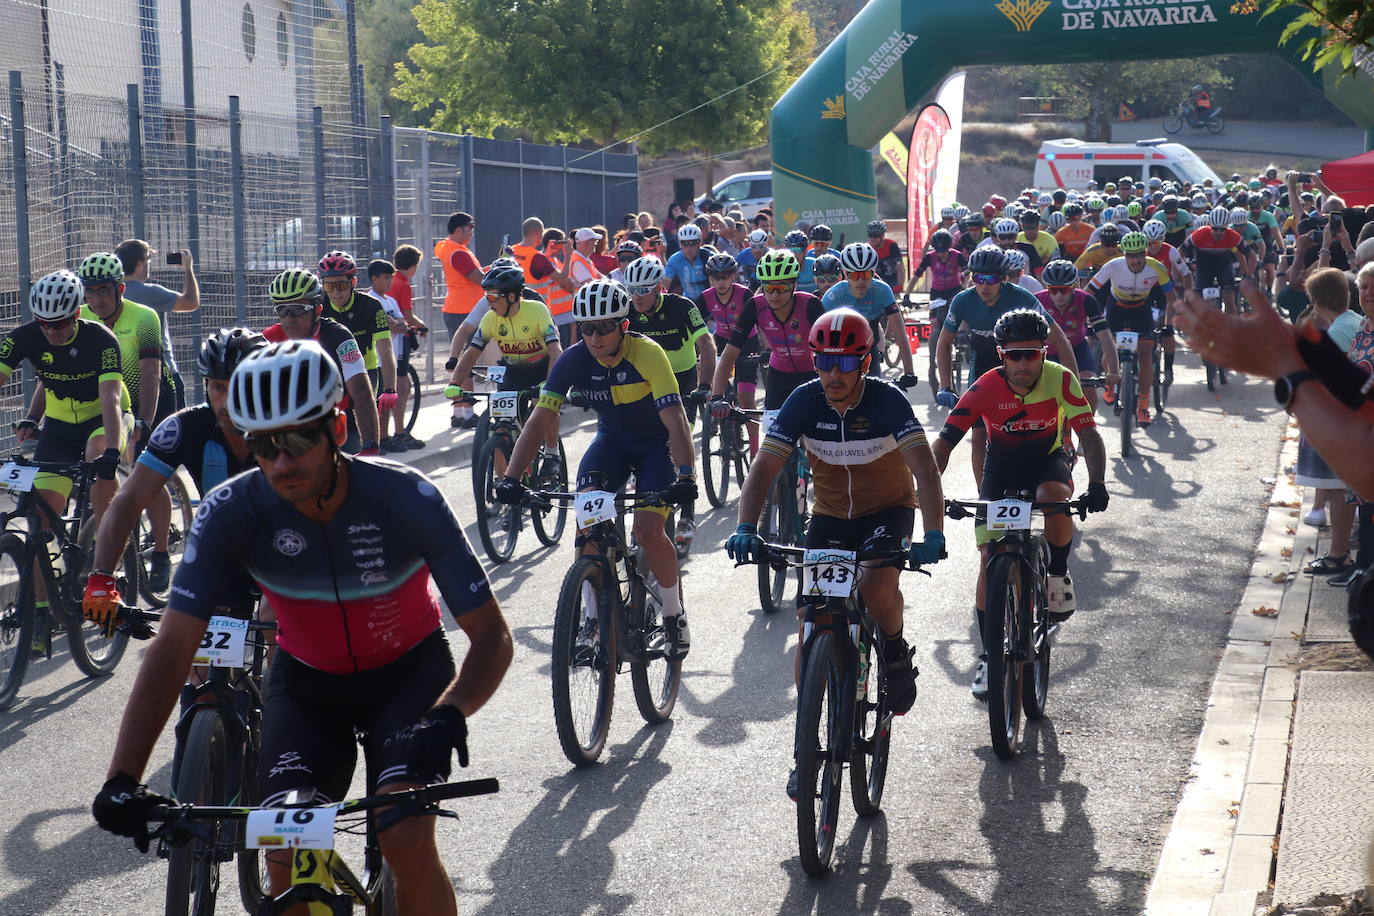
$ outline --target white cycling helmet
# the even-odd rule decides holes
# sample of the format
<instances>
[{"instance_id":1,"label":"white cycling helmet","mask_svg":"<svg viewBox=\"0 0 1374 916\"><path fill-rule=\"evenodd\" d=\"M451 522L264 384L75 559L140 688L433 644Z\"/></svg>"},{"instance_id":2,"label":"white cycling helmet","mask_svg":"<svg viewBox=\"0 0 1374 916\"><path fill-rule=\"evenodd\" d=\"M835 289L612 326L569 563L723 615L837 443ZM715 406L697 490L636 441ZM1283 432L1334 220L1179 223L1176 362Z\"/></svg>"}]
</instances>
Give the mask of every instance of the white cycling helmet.
<instances>
[{"instance_id":1,"label":"white cycling helmet","mask_svg":"<svg viewBox=\"0 0 1374 916\"><path fill-rule=\"evenodd\" d=\"M970 214L970 210L965 206L961 204L954 207L954 217L959 220L966 218Z\"/></svg>"},{"instance_id":2,"label":"white cycling helmet","mask_svg":"<svg viewBox=\"0 0 1374 916\"><path fill-rule=\"evenodd\" d=\"M866 242L856 242L845 246L840 253L840 263L843 270L847 272L876 270L879 260L875 249Z\"/></svg>"},{"instance_id":3,"label":"white cycling helmet","mask_svg":"<svg viewBox=\"0 0 1374 916\"><path fill-rule=\"evenodd\" d=\"M993 222L992 227L993 234L998 236L1007 235L1016 235L1019 231L1019 225L1014 219L1008 218L1001 218Z\"/></svg>"},{"instance_id":4,"label":"white cycling helmet","mask_svg":"<svg viewBox=\"0 0 1374 916\"><path fill-rule=\"evenodd\" d=\"M702 237L701 229L693 223L687 223L677 229L677 238L680 245L683 242L700 241Z\"/></svg>"},{"instance_id":5,"label":"white cycling helmet","mask_svg":"<svg viewBox=\"0 0 1374 916\"><path fill-rule=\"evenodd\" d=\"M33 285L30 296L30 310L33 318L45 321L54 321L75 317L84 301L84 290L81 279L72 270L60 269L46 275Z\"/></svg>"},{"instance_id":6,"label":"white cycling helmet","mask_svg":"<svg viewBox=\"0 0 1374 916\"><path fill-rule=\"evenodd\" d=\"M1046 220L1046 229L1051 234L1057 233L1066 223L1066 218L1062 211L1057 210L1050 213Z\"/></svg>"},{"instance_id":7,"label":"white cycling helmet","mask_svg":"<svg viewBox=\"0 0 1374 916\"><path fill-rule=\"evenodd\" d=\"M1216 207L1211 210L1207 217L1208 224L1213 228L1220 229L1225 229L1230 225L1231 211L1224 207Z\"/></svg>"},{"instance_id":8,"label":"white cycling helmet","mask_svg":"<svg viewBox=\"0 0 1374 916\"><path fill-rule=\"evenodd\" d=\"M621 319L628 316L631 306L630 294L625 287L614 281L602 278L589 281L577 290L573 304L573 318L578 321L598 321L608 319Z\"/></svg>"},{"instance_id":9,"label":"white cycling helmet","mask_svg":"<svg viewBox=\"0 0 1374 916\"><path fill-rule=\"evenodd\" d=\"M1164 223L1158 220L1151 219L1145 222L1141 230L1146 237L1152 241L1158 241L1163 240L1166 234L1166 227Z\"/></svg>"},{"instance_id":10,"label":"white cycling helmet","mask_svg":"<svg viewBox=\"0 0 1374 916\"><path fill-rule=\"evenodd\" d=\"M329 416L343 396L343 386L340 372L331 356L315 340L291 340L270 345L254 352L241 361L231 376L228 409L231 420L237 428L248 434L301 425Z\"/></svg>"},{"instance_id":11,"label":"white cycling helmet","mask_svg":"<svg viewBox=\"0 0 1374 916\"><path fill-rule=\"evenodd\" d=\"M1246 208L1237 206L1230 209L1230 224L1234 226L1243 226L1249 222L1249 212Z\"/></svg>"},{"instance_id":12,"label":"white cycling helmet","mask_svg":"<svg viewBox=\"0 0 1374 916\"><path fill-rule=\"evenodd\" d=\"M766 248L769 240L769 236L766 230L760 229L755 229L749 233L747 237L749 245L754 248Z\"/></svg>"},{"instance_id":13,"label":"white cycling helmet","mask_svg":"<svg viewBox=\"0 0 1374 916\"><path fill-rule=\"evenodd\" d=\"M661 261L653 256L643 256L633 261L624 268L624 285L629 288L655 286L661 282L665 274L665 270Z\"/></svg>"},{"instance_id":14,"label":"white cycling helmet","mask_svg":"<svg viewBox=\"0 0 1374 916\"><path fill-rule=\"evenodd\" d=\"M1047 207L1053 205L1053 195L1047 192L1040 192L1037 197L1037 205L1041 207Z\"/></svg>"},{"instance_id":15,"label":"white cycling helmet","mask_svg":"<svg viewBox=\"0 0 1374 916\"><path fill-rule=\"evenodd\" d=\"M940 211L940 215L941 219L951 219L955 218L955 208L952 206L943 206Z\"/></svg>"},{"instance_id":16,"label":"white cycling helmet","mask_svg":"<svg viewBox=\"0 0 1374 916\"><path fill-rule=\"evenodd\" d=\"M1024 273L1029 269L1029 259L1027 254L1022 250L1013 248L1006 251L1007 265L1007 270L1010 271L1018 270Z\"/></svg>"},{"instance_id":17,"label":"white cycling helmet","mask_svg":"<svg viewBox=\"0 0 1374 916\"><path fill-rule=\"evenodd\" d=\"M1015 201L1011 201L1003 209L1002 213L1003 217L1017 221L1023 208L1021 204Z\"/></svg>"},{"instance_id":18,"label":"white cycling helmet","mask_svg":"<svg viewBox=\"0 0 1374 916\"><path fill-rule=\"evenodd\" d=\"M1100 211L1104 209L1105 205L1105 201L1101 196L1094 195L1087 198L1085 204L1087 210L1094 211Z\"/></svg>"}]
</instances>

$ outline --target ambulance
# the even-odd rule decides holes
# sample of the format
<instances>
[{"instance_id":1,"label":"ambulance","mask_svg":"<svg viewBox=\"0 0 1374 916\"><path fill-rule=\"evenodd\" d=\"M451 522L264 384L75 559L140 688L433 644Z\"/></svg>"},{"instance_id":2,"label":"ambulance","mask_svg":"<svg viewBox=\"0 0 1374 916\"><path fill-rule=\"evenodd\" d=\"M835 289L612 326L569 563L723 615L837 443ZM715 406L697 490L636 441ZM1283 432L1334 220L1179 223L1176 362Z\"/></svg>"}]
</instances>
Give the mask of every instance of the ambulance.
<instances>
[{"instance_id":1,"label":"ambulance","mask_svg":"<svg viewBox=\"0 0 1374 916\"><path fill-rule=\"evenodd\" d=\"M1100 143L1068 138L1043 141L1036 159L1033 184L1040 189L1086 189L1093 180L1099 189L1109 182L1118 182L1128 174L1136 181L1147 182L1153 176L1165 181L1188 182L1201 186L1207 178L1217 187L1224 183L1189 147L1162 138L1137 140L1133 143Z\"/></svg>"}]
</instances>

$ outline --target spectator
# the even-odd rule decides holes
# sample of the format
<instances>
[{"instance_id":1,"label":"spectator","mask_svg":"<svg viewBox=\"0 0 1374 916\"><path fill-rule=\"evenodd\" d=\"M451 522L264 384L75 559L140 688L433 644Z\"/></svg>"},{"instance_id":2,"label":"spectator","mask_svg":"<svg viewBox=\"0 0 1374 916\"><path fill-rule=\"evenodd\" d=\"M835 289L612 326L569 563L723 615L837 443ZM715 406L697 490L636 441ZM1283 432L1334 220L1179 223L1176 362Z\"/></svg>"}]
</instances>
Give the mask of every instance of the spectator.
<instances>
[{"instance_id":1,"label":"spectator","mask_svg":"<svg viewBox=\"0 0 1374 916\"><path fill-rule=\"evenodd\" d=\"M574 285L574 291L594 279L600 279L602 275L592 258L595 249L601 237L595 229L585 227L577 230L574 237L574 250L568 254L567 272Z\"/></svg>"},{"instance_id":2,"label":"spectator","mask_svg":"<svg viewBox=\"0 0 1374 916\"><path fill-rule=\"evenodd\" d=\"M644 231L644 239L642 243L644 253L657 257L662 261L666 262L667 256L661 230L657 227L650 227Z\"/></svg>"},{"instance_id":3,"label":"spectator","mask_svg":"<svg viewBox=\"0 0 1374 916\"><path fill-rule=\"evenodd\" d=\"M594 232L598 233L598 237L594 244L591 259L597 270L604 276L617 267L616 257L608 253L608 231L605 227L598 224L591 227Z\"/></svg>"},{"instance_id":4,"label":"spectator","mask_svg":"<svg viewBox=\"0 0 1374 916\"><path fill-rule=\"evenodd\" d=\"M566 251L567 241L565 233L559 228L553 227L545 230L541 238L544 256L554 267L556 272L553 276L553 281L542 287L536 284L530 284L547 297L547 305L558 329L563 347L570 346L573 322L572 311L573 294L578 285L570 275L570 269L565 269L568 258Z\"/></svg>"},{"instance_id":5,"label":"spectator","mask_svg":"<svg viewBox=\"0 0 1374 916\"><path fill-rule=\"evenodd\" d=\"M158 314L162 325L164 358L169 374L163 376L171 380L171 390L160 391L159 402L179 410L186 406L184 386L175 362L170 332L169 313L194 311L200 307L200 295L191 252L185 248L179 251L184 280L184 290L179 293L160 285L147 282L151 258L159 253L143 240L129 239L119 243L114 252L120 261L124 271L124 299L153 308Z\"/></svg>"},{"instance_id":6,"label":"spectator","mask_svg":"<svg viewBox=\"0 0 1374 916\"><path fill-rule=\"evenodd\" d=\"M1365 373L1374 375L1374 313L1374 263L1369 263L1360 269L1356 278L1360 307L1364 316L1347 353L1351 361ZM1353 568L1343 576L1334 576L1328 581L1331 586L1346 587L1374 563L1374 500L1367 500L1354 497L1356 501L1356 525L1359 545Z\"/></svg>"},{"instance_id":7,"label":"spectator","mask_svg":"<svg viewBox=\"0 0 1374 916\"><path fill-rule=\"evenodd\" d=\"M443 316L447 334L451 338L473 307L484 296L480 284L484 273L480 263L468 247L475 231L475 220L469 213L458 211L451 214L447 222L448 236L435 244L434 255L442 267L446 290L443 308Z\"/></svg>"},{"instance_id":8,"label":"spectator","mask_svg":"<svg viewBox=\"0 0 1374 916\"><path fill-rule=\"evenodd\" d=\"M638 227L641 231L646 230L654 226L653 216L647 211L641 211L638 215Z\"/></svg>"}]
</instances>

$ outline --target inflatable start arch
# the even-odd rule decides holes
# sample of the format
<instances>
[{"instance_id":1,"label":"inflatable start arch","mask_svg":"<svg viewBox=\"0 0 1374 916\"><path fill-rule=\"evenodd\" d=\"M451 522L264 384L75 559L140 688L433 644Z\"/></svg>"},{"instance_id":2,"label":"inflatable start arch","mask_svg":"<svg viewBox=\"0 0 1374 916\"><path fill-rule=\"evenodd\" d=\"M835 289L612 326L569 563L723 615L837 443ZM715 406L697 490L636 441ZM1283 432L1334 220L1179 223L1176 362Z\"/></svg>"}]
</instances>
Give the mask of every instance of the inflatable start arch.
<instances>
[{"instance_id":1,"label":"inflatable start arch","mask_svg":"<svg viewBox=\"0 0 1374 916\"><path fill-rule=\"evenodd\" d=\"M1277 38L1293 16L1231 13L1231 0L871 0L774 106L770 120L776 224L786 230L800 220L825 222L852 239L864 238L864 224L877 216L872 147L954 68L971 65L1054 64L1121 59L1185 58L1227 53L1278 51L1364 129L1374 128L1374 55L1366 56L1363 71L1338 83L1336 66L1318 74Z\"/></svg>"}]
</instances>

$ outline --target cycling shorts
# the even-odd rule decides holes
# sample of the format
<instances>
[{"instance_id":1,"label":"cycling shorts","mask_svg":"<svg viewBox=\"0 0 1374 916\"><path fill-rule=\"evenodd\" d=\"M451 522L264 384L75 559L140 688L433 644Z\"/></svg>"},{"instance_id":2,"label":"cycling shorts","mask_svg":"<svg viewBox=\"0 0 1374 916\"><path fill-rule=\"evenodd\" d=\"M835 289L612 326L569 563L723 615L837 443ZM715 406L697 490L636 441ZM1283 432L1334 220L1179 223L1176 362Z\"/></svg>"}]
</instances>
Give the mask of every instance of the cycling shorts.
<instances>
[{"instance_id":1,"label":"cycling shorts","mask_svg":"<svg viewBox=\"0 0 1374 916\"><path fill-rule=\"evenodd\" d=\"M1234 289L1237 284L1235 260L1228 254L1221 257L1198 254L1194 274L1194 289L1200 293L1209 288Z\"/></svg>"},{"instance_id":2,"label":"cycling shorts","mask_svg":"<svg viewBox=\"0 0 1374 916\"><path fill-rule=\"evenodd\" d=\"M1096 374L1098 365L1090 340L1086 338L1073 346L1074 355L1080 375L1085 372ZM1061 363L1063 361L1056 357L1050 357L1051 361Z\"/></svg>"},{"instance_id":3,"label":"cycling shorts","mask_svg":"<svg viewBox=\"0 0 1374 916\"><path fill-rule=\"evenodd\" d=\"M68 423L50 417L44 420L34 453L33 460L41 462L79 462L85 459L87 443L90 439L105 433L102 415L97 415L80 423ZM40 472L35 478L33 487L66 496L71 493L73 483L72 479L61 475ZM113 442L106 447L118 447L122 452L126 444L132 425L131 415L121 413L121 427L117 444Z\"/></svg>"},{"instance_id":4,"label":"cycling shorts","mask_svg":"<svg viewBox=\"0 0 1374 916\"><path fill-rule=\"evenodd\" d=\"M1152 309L1147 305L1125 307L1115 301L1108 304L1106 317L1110 328L1113 332L1122 331L1136 331L1143 337L1153 335L1156 323Z\"/></svg>"},{"instance_id":5,"label":"cycling shorts","mask_svg":"<svg viewBox=\"0 0 1374 916\"><path fill-rule=\"evenodd\" d=\"M641 437L632 439L624 435L599 431L585 452L579 464L576 482L577 490L599 489L617 493L624 487L631 473L635 475L637 492L655 492L667 489L676 479L666 436L656 439ZM641 505L636 510L653 511L666 517L671 511L671 506ZM594 480L595 473L600 475L605 479Z\"/></svg>"},{"instance_id":6,"label":"cycling shorts","mask_svg":"<svg viewBox=\"0 0 1374 916\"><path fill-rule=\"evenodd\" d=\"M903 506L891 506L872 513L852 518L844 518L817 514L811 516L803 545L808 548L831 547L856 550L873 535L889 535L901 539L911 539L914 530L915 508Z\"/></svg>"},{"instance_id":7,"label":"cycling shorts","mask_svg":"<svg viewBox=\"0 0 1374 916\"><path fill-rule=\"evenodd\" d=\"M688 397L698 386L698 369L694 366L688 369L675 373L683 408L690 426L694 424L699 406L696 401Z\"/></svg>"},{"instance_id":8,"label":"cycling shorts","mask_svg":"<svg viewBox=\"0 0 1374 916\"><path fill-rule=\"evenodd\" d=\"M764 410L775 410L780 409L787 398L795 389L817 377L815 372L786 372L770 366L768 372Z\"/></svg>"},{"instance_id":9,"label":"cycling shorts","mask_svg":"<svg viewBox=\"0 0 1374 916\"><path fill-rule=\"evenodd\" d=\"M279 648L266 681L261 747L260 789L265 807L280 803L289 791L314 789L330 802L346 798L356 760L355 728L365 732L364 750L374 782L367 787L368 793L394 782L422 782L407 771L412 728L432 707L454 678L455 666L443 629L436 630L399 658L377 668L339 676L310 667Z\"/></svg>"},{"instance_id":10,"label":"cycling shorts","mask_svg":"<svg viewBox=\"0 0 1374 916\"><path fill-rule=\"evenodd\" d=\"M757 385L759 360L758 342L756 337L750 337L741 350L734 367L734 378L737 385ZM727 338L716 335L714 338L718 353L723 352L728 342Z\"/></svg>"},{"instance_id":11,"label":"cycling shorts","mask_svg":"<svg viewBox=\"0 0 1374 916\"><path fill-rule=\"evenodd\" d=\"M1040 462L1008 462L1000 464L985 463L979 499L1002 499L1023 491L1028 491L1033 495L1041 483L1056 482L1068 484L1072 493L1073 486L1072 465L1068 452L1062 447L1048 454ZM988 532L985 522L985 510L979 509L975 530L976 543L980 547L995 539L997 532Z\"/></svg>"}]
</instances>

